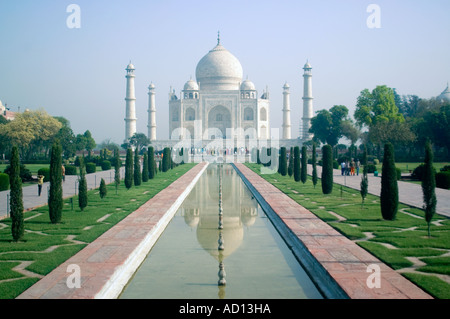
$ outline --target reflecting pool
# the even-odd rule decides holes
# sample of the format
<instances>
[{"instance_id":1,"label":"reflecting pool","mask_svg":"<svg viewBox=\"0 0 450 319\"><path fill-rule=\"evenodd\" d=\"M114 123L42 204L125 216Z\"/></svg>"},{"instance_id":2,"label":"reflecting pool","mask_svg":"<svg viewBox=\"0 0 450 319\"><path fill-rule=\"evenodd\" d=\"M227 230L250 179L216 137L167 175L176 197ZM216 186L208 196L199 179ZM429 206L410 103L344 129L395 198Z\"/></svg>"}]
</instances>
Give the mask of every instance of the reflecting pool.
<instances>
[{"instance_id":1,"label":"reflecting pool","mask_svg":"<svg viewBox=\"0 0 450 319\"><path fill-rule=\"evenodd\" d=\"M210 164L159 239L121 294L120 298L171 299L202 299L225 298L235 299L246 298L268 298L281 299L322 298L320 293L303 269L231 165Z\"/></svg>"}]
</instances>

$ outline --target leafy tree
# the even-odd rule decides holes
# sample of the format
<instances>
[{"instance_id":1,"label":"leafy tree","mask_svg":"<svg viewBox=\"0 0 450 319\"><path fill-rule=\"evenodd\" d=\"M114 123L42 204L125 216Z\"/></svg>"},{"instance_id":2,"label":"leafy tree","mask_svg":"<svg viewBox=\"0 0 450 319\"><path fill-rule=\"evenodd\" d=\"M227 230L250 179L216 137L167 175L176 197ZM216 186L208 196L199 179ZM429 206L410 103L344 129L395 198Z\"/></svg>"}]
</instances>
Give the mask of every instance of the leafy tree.
<instances>
[{"instance_id":1,"label":"leafy tree","mask_svg":"<svg viewBox=\"0 0 450 319\"><path fill-rule=\"evenodd\" d=\"M132 149L128 147L127 151L125 165L125 185L127 189L130 189L133 185L133 156Z\"/></svg>"},{"instance_id":2,"label":"leafy tree","mask_svg":"<svg viewBox=\"0 0 450 319\"><path fill-rule=\"evenodd\" d=\"M347 126L351 123L348 117L348 110L345 106L341 105L335 105L329 110L324 110L318 111L316 116L311 119L311 127L309 131L314 134L315 139L319 140L323 143L327 143L333 146L337 145L340 138L344 136L343 123L345 122Z\"/></svg>"},{"instance_id":3,"label":"leafy tree","mask_svg":"<svg viewBox=\"0 0 450 319\"><path fill-rule=\"evenodd\" d=\"M303 146L302 149L301 167L301 180L303 184L307 181L307 150L306 146Z\"/></svg>"},{"instance_id":4,"label":"leafy tree","mask_svg":"<svg viewBox=\"0 0 450 319\"><path fill-rule=\"evenodd\" d=\"M318 179L317 170L317 158L316 149L316 145L317 144L313 143L312 150L312 181L315 189Z\"/></svg>"},{"instance_id":5,"label":"leafy tree","mask_svg":"<svg viewBox=\"0 0 450 319\"><path fill-rule=\"evenodd\" d=\"M148 149L148 159L149 175L149 179L153 179L157 171L156 167L156 163L154 155L154 149L151 145Z\"/></svg>"},{"instance_id":6,"label":"leafy tree","mask_svg":"<svg viewBox=\"0 0 450 319\"><path fill-rule=\"evenodd\" d=\"M285 176L287 173L287 156L286 147L281 147L280 150L279 168L278 172L283 176Z\"/></svg>"},{"instance_id":7,"label":"leafy tree","mask_svg":"<svg viewBox=\"0 0 450 319\"><path fill-rule=\"evenodd\" d=\"M139 153L142 149L150 144L150 141L147 136L143 133L136 133L131 137L130 137L128 141L121 146L126 148L130 147L133 147L137 149Z\"/></svg>"},{"instance_id":8,"label":"leafy tree","mask_svg":"<svg viewBox=\"0 0 450 319\"><path fill-rule=\"evenodd\" d=\"M79 192L78 199L79 206L81 210L82 212L86 206L87 208L88 202L88 195L87 182L85 174L86 174L86 169L85 162L83 157L79 157L80 167L80 172L78 188L78 194Z\"/></svg>"},{"instance_id":9,"label":"leafy tree","mask_svg":"<svg viewBox=\"0 0 450 319\"><path fill-rule=\"evenodd\" d=\"M11 219L12 223L11 228L13 240L16 242L22 239L24 234L23 202L22 186L22 182L20 176L20 163L18 147L16 146L12 147L10 162L11 167L10 174L10 211Z\"/></svg>"},{"instance_id":10,"label":"leafy tree","mask_svg":"<svg viewBox=\"0 0 450 319\"><path fill-rule=\"evenodd\" d=\"M433 216L435 214L437 201L435 191L436 184L435 175L435 170L433 166L433 154L431 145L430 141L427 141L425 148L424 173L422 179L421 185L422 189L424 202L425 218L428 225L428 235L430 238L430 227Z\"/></svg>"},{"instance_id":11,"label":"leafy tree","mask_svg":"<svg viewBox=\"0 0 450 319\"><path fill-rule=\"evenodd\" d=\"M393 145L389 143L386 143L384 149L384 154L382 171L381 182L381 192L380 199L381 209L382 215L385 220L395 220L398 208L398 193L397 174L395 165L394 150Z\"/></svg>"},{"instance_id":12,"label":"leafy tree","mask_svg":"<svg viewBox=\"0 0 450 319\"><path fill-rule=\"evenodd\" d=\"M298 182L301 180L300 165L300 148L297 146L295 146L294 149L294 179L297 183Z\"/></svg>"},{"instance_id":13,"label":"leafy tree","mask_svg":"<svg viewBox=\"0 0 450 319\"><path fill-rule=\"evenodd\" d=\"M362 90L357 100L356 111L355 109L354 117L357 123L360 127L365 126L370 127L379 122L385 122L392 121L400 123L404 121L404 117L399 111L395 103L394 90L384 85L378 86L371 92L367 89Z\"/></svg>"},{"instance_id":14,"label":"leafy tree","mask_svg":"<svg viewBox=\"0 0 450 319\"><path fill-rule=\"evenodd\" d=\"M137 186L141 185L142 179L140 163L140 160L138 148L135 149L134 164L134 185Z\"/></svg>"},{"instance_id":15,"label":"leafy tree","mask_svg":"<svg viewBox=\"0 0 450 319\"><path fill-rule=\"evenodd\" d=\"M148 155L146 151L143 156L143 163L142 178L142 182L147 182L149 179L149 172L148 159Z\"/></svg>"},{"instance_id":16,"label":"leafy tree","mask_svg":"<svg viewBox=\"0 0 450 319\"><path fill-rule=\"evenodd\" d=\"M62 148L59 140L56 140L53 145L51 150L50 169L50 185L48 201L49 213L50 220L53 224L61 222L62 214L63 202L62 179Z\"/></svg>"},{"instance_id":17,"label":"leafy tree","mask_svg":"<svg viewBox=\"0 0 450 319\"><path fill-rule=\"evenodd\" d=\"M100 186L99 191L99 193L102 200L107 195L107 191L106 184L103 178L101 178Z\"/></svg>"},{"instance_id":18,"label":"leafy tree","mask_svg":"<svg viewBox=\"0 0 450 319\"><path fill-rule=\"evenodd\" d=\"M294 168L294 149L295 148L291 147L289 156L288 173L289 177L292 177Z\"/></svg>"},{"instance_id":19,"label":"leafy tree","mask_svg":"<svg viewBox=\"0 0 450 319\"><path fill-rule=\"evenodd\" d=\"M321 179L322 189L323 194L328 194L332 193L333 185L333 164L332 149L331 145L327 144L322 147L322 175Z\"/></svg>"},{"instance_id":20,"label":"leafy tree","mask_svg":"<svg viewBox=\"0 0 450 319\"><path fill-rule=\"evenodd\" d=\"M94 139L93 139L90 131L88 130L82 135L84 135L85 141L85 149L87 152L89 157L91 156L92 152L92 150L96 147L96 143Z\"/></svg>"}]
</instances>

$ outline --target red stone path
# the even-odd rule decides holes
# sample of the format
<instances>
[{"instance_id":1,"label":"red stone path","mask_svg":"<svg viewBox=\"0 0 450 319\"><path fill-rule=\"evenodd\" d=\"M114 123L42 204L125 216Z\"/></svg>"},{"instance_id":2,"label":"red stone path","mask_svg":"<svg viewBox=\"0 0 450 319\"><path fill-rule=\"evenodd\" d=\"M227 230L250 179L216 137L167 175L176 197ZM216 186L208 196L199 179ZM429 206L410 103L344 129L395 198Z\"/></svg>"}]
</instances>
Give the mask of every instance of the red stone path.
<instances>
[{"instance_id":1,"label":"red stone path","mask_svg":"<svg viewBox=\"0 0 450 319\"><path fill-rule=\"evenodd\" d=\"M386 265L362 248L344 236L268 182L260 176L242 164L235 164L236 167L247 179L270 207L281 219L290 230L304 245L310 253L325 269L328 273L351 299L430 299L432 297L398 273ZM366 282L372 272L367 272L368 266L372 264L378 265L381 270L381 283L380 288L369 288Z\"/></svg>"},{"instance_id":2,"label":"red stone path","mask_svg":"<svg viewBox=\"0 0 450 319\"><path fill-rule=\"evenodd\" d=\"M74 256L58 267L19 296L18 299L82 299L105 298L116 298L120 293L123 287L145 257L159 236L178 209L206 167L208 163L200 163L194 167L165 189L160 192L137 210L128 216ZM68 265L75 265L79 266L81 277L81 288L71 288L66 284L73 282L70 277L75 273L68 271Z\"/></svg>"}]
</instances>

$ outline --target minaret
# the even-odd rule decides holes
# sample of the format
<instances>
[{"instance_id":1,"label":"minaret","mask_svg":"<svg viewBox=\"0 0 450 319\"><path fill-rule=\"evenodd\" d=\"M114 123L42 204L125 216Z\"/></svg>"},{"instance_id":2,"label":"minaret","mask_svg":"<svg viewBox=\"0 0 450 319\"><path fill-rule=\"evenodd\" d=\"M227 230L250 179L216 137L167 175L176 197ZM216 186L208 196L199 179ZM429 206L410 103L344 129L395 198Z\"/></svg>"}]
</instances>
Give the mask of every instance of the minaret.
<instances>
[{"instance_id":1,"label":"minaret","mask_svg":"<svg viewBox=\"0 0 450 319\"><path fill-rule=\"evenodd\" d=\"M150 141L155 141L156 139L156 115L155 94L155 87L153 83L151 83L148 88L149 89L148 96L149 94L148 117L148 137Z\"/></svg>"},{"instance_id":2,"label":"minaret","mask_svg":"<svg viewBox=\"0 0 450 319\"><path fill-rule=\"evenodd\" d=\"M136 116L135 103L136 99L135 96L135 89L134 80L135 76L134 73L135 69L133 64L130 63L126 68L127 74L126 76L127 80L126 99L125 97L126 105L125 131L125 143L128 143L128 139L132 137L136 132L136 120L137 122Z\"/></svg>"},{"instance_id":3,"label":"minaret","mask_svg":"<svg viewBox=\"0 0 450 319\"><path fill-rule=\"evenodd\" d=\"M301 135L301 139L304 141L311 140L313 135L309 132L311 125L311 120L313 116L313 107L312 84L312 69L311 65L307 62L304 67L304 85L303 106L303 116L302 121L303 123Z\"/></svg>"},{"instance_id":4,"label":"minaret","mask_svg":"<svg viewBox=\"0 0 450 319\"><path fill-rule=\"evenodd\" d=\"M290 108L290 97L289 86L286 82L283 87L284 91L283 92L283 126L282 124L283 129L283 133L282 138L285 139L291 139L291 129Z\"/></svg>"}]
</instances>

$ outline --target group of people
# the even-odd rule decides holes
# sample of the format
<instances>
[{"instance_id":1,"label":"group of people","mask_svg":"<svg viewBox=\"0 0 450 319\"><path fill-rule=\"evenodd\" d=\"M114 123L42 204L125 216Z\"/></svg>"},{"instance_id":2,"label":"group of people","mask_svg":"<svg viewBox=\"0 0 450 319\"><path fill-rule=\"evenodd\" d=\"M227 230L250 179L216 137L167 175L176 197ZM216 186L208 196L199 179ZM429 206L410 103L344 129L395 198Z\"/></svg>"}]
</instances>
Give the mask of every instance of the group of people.
<instances>
[{"instance_id":1,"label":"group of people","mask_svg":"<svg viewBox=\"0 0 450 319\"><path fill-rule=\"evenodd\" d=\"M344 175L351 176L355 176L355 175L359 176L360 162L358 158L356 161L352 158L351 161L342 161L341 166L341 175L344 176Z\"/></svg>"}]
</instances>

